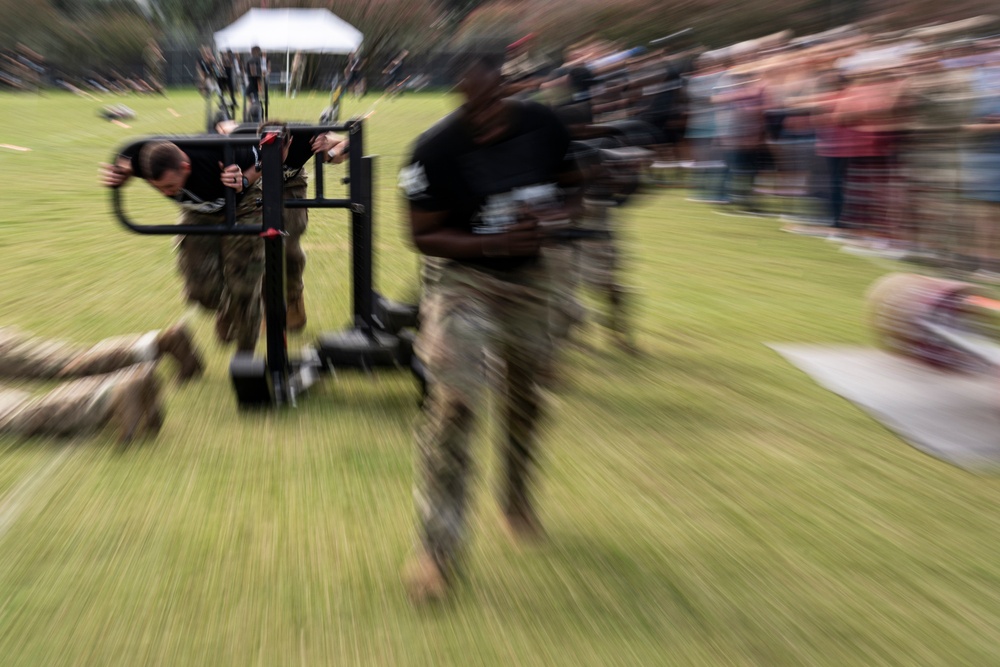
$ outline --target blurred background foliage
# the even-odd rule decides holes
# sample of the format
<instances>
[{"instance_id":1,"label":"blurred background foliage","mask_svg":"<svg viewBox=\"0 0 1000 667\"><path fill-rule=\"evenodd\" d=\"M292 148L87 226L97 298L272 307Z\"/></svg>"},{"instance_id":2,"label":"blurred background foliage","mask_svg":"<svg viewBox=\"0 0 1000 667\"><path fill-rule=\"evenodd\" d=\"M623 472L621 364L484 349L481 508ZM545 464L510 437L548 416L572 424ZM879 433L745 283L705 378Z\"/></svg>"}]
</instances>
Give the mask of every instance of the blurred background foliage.
<instances>
[{"instance_id":1,"label":"blurred background foliage","mask_svg":"<svg viewBox=\"0 0 1000 667\"><path fill-rule=\"evenodd\" d=\"M0 48L10 49L22 44L45 56L50 65L70 74L142 63L142 51L151 37L165 50L191 50L201 43L211 43L211 35L254 7L325 7L364 32L368 74L376 74L402 47L418 58L471 42L501 43L534 32L542 52L557 54L567 45L592 35L633 46L689 28L684 46L702 45L714 48L788 29L801 36L856 22L884 31L973 16L985 10L980 0L902 0L744 0L739 3L717 0L679 0L669 3L656 0L462 0L35 0L0 0Z\"/></svg>"}]
</instances>

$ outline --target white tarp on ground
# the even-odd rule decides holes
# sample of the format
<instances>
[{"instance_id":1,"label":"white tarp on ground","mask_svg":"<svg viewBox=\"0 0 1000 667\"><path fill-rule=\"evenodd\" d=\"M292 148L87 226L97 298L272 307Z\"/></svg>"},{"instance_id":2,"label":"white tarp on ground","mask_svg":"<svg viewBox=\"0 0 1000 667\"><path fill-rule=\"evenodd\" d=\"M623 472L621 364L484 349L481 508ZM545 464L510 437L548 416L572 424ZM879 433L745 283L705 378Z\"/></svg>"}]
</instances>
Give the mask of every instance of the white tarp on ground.
<instances>
[{"instance_id":1,"label":"white tarp on ground","mask_svg":"<svg viewBox=\"0 0 1000 667\"><path fill-rule=\"evenodd\" d=\"M856 404L919 450L962 468L979 473L1000 473L1000 387L994 375L965 375L929 367L913 360L898 357L876 349L785 344L768 345L824 387Z\"/></svg>"},{"instance_id":2,"label":"white tarp on ground","mask_svg":"<svg viewBox=\"0 0 1000 667\"><path fill-rule=\"evenodd\" d=\"M297 52L340 54L349 54L359 47L363 39L361 32L328 10L322 9L250 9L246 14L224 29L214 34L216 50L230 50L246 54L253 46L259 46L264 52Z\"/></svg>"}]
</instances>

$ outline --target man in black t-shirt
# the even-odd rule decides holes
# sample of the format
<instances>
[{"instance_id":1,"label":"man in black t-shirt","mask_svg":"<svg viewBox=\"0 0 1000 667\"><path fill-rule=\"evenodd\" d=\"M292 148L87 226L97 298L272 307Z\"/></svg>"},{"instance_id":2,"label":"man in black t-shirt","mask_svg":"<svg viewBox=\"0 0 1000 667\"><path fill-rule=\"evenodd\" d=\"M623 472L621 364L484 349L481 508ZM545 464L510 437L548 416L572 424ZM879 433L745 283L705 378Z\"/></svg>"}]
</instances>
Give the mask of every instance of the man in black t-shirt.
<instances>
[{"instance_id":1,"label":"man in black t-shirt","mask_svg":"<svg viewBox=\"0 0 1000 667\"><path fill-rule=\"evenodd\" d=\"M325 162L339 164L346 160L349 141L346 137L330 132L318 135L301 132L279 120L269 120L256 127L247 124L239 125L231 121L219 124L216 128L219 134L245 133L251 130L259 134L266 128L281 128L281 133L284 138L283 151L283 199L304 199L307 195L307 173L304 166L315 154L322 154ZM285 263L287 316L286 325L290 332L302 331L307 321L303 297L304 285L303 277L306 264L306 256L301 244L301 238L308 226L308 208L282 208L283 224L285 233Z\"/></svg>"},{"instance_id":2,"label":"man in black t-shirt","mask_svg":"<svg viewBox=\"0 0 1000 667\"><path fill-rule=\"evenodd\" d=\"M220 70L217 62L211 50L206 44L199 48L199 58L197 62L197 82L198 88L202 95L210 99L214 96L217 86L217 74Z\"/></svg>"},{"instance_id":3,"label":"man in black t-shirt","mask_svg":"<svg viewBox=\"0 0 1000 667\"><path fill-rule=\"evenodd\" d=\"M546 236L543 228L569 219L579 197L566 187L579 181L575 165L566 159L570 136L552 112L543 106L502 99L501 57L467 57L459 86L465 100L463 106L422 135L399 179L408 201L413 242L419 251L440 265L439 277L421 301L421 329L415 350L428 372L428 393L418 434L420 477L417 482L423 548L406 573L408 591L417 602L442 598L457 567L465 531L466 491L470 460L469 441L484 384L483 353L490 350L505 366L504 449L505 469L502 503L508 527L515 538L530 539L542 535L529 492L541 400L536 381L550 359L548 323L550 297L548 272L540 251Z\"/></svg>"},{"instance_id":4,"label":"man in black t-shirt","mask_svg":"<svg viewBox=\"0 0 1000 667\"><path fill-rule=\"evenodd\" d=\"M283 198L288 199L304 199L307 195L307 173L304 165L317 153L322 154L325 162L340 164L346 157L347 138L331 132L318 135L296 133L294 126L290 128L281 121L269 120L258 128L282 126L286 138L283 150ZM297 331L303 329L307 320L303 295L304 285L303 276L306 264L306 255L301 245L301 238L308 228L308 208L283 208L283 224L287 235L285 240L287 320L288 331Z\"/></svg>"},{"instance_id":5,"label":"man in black t-shirt","mask_svg":"<svg viewBox=\"0 0 1000 667\"><path fill-rule=\"evenodd\" d=\"M251 55L244 64L244 70L247 81L245 92L246 102L244 112L244 119L251 122L257 122L263 119L263 104L265 84L265 72L263 55L261 49L255 46L251 50Z\"/></svg>"},{"instance_id":6,"label":"man in black t-shirt","mask_svg":"<svg viewBox=\"0 0 1000 667\"><path fill-rule=\"evenodd\" d=\"M404 64L405 60L409 53L405 48L391 61L383 71L385 78L385 92L391 95L398 95L401 91L402 86L406 80L403 76Z\"/></svg>"},{"instance_id":7,"label":"man in black t-shirt","mask_svg":"<svg viewBox=\"0 0 1000 667\"><path fill-rule=\"evenodd\" d=\"M304 328L307 320L304 303L304 283L303 278L306 262L306 256L301 244L301 238L308 226L308 208L283 208L283 224L287 235L285 239L285 259L287 314L286 322L289 331L298 331ZM285 143L283 149L283 198L288 199L304 199L307 195L307 174L305 166L314 153L311 143L304 137L295 138L285 125ZM279 121L267 121L264 125L271 127L283 124Z\"/></svg>"},{"instance_id":8,"label":"man in black t-shirt","mask_svg":"<svg viewBox=\"0 0 1000 667\"><path fill-rule=\"evenodd\" d=\"M362 80L362 63L359 51L353 51L350 55L344 71L344 76L345 80L344 89L356 97L363 95Z\"/></svg>"},{"instance_id":9,"label":"man in black t-shirt","mask_svg":"<svg viewBox=\"0 0 1000 667\"><path fill-rule=\"evenodd\" d=\"M109 187L118 188L133 176L144 179L154 188L177 203L182 210L178 225L212 225L225 223L225 195L227 187L236 191L236 224L260 225L258 150L254 147L236 147L233 164L223 166L223 147L189 147L183 150L170 141L152 141L136 145L120 156L114 165L104 165L102 183ZM258 235L207 236L181 236L178 248L178 265L184 281L186 298L216 312L216 334L222 342L235 342L239 351L253 351L259 336L262 315L261 300L261 282L264 266L263 244Z\"/></svg>"},{"instance_id":10,"label":"man in black t-shirt","mask_svg":"<svg viewBox=\"0 0 1000 667\"><path fill-rule=\"evenodd\" d=\"M220 53L221 59L221 68L217 74L220 93L224 98L227 91L230 99L230 106L234 111L236 107L235 92L233 84L234 70L234 57L232 51L228 51L224 53Z\"/></svg>"},{"instance_id":11,"label":"man in black t-shirt","mask_svg":"<svg viewBox=\"0 0 1000 667\"><path fill-rule=\"evenodd\" d=\"M284 161L284 197L290 199L306 198L307 191L307 175L305 164L316 154L322 154L326 163L341 164L347 157L348 138L331 132L310 137L297 135L293 126L290 142L286 149ZM299 242L308 225L308 209L303 208L295 209L285 208L285 228L289 235L286 240L286 268L288 303L288 326L291 331L305 327L306 319L303 294L304 285L303 276L306 263L306 255Z\"/></svg>"}]
</instances>

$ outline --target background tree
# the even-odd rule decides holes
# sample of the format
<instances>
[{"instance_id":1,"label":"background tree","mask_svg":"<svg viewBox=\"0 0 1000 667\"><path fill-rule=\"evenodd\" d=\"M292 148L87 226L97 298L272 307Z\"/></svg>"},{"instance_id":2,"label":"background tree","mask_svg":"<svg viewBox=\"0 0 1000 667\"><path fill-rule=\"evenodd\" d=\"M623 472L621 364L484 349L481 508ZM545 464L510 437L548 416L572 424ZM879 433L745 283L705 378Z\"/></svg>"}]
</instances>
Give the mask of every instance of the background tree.
<instances>
[{"instance_id":1,"label":"background tree","mask_svg":"<svg viewBox=\"0 0 1000 667\"><path fill-rule=\"evenodd\" d=\"M668 4L656 0L299 0L270 0L269 7L312 7L329 9L362 31L369 81L377 84L382 69L401 48L409 49L415 59L471 41L505 44L530 32L537 33L540 50L557 53L567 45L592 34L633 47L690 27L689 40L713 48L790 28L798 35L814 33L849 22L860 22L878 29L903 29L938 21L951 21L976 15L984 10L981 0L789 0L745 0L737 5L724 0L676 0ZM141 63L142 50L150 35L185 50L210 41L213 34L264 0L0 0L0 49L23 43L70 73L116 65L127 67Z\"/></svg>"}]
</instances>

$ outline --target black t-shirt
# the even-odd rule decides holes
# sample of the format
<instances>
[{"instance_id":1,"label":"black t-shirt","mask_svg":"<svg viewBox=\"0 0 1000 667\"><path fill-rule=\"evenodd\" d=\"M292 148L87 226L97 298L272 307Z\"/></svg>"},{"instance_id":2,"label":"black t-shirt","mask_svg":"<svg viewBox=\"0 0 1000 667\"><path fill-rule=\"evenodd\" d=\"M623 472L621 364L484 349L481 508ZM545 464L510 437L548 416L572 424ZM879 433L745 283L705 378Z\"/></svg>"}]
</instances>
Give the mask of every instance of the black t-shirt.
<instances>
[{"instance_id":1,"label":"black t-shirt","mask_svg":"<svg viewBox=\"0 0 1000 667\"><path fill-rule=\"evenodd\" d=\"M225 205L226 186L221 181L222 170L218 163L225 164L223 146L213 147L192 146L180 148L187 156L191 166L191 171L180 193L171 198L183 208L199 213L209 214L221 212ZM234 163L246 171L258 162L258 149L254 146L238 146L234 149ZM140 165L139 152L144 144L140 143L126 149L122 156L130 159L134 175L141 178L147 178ZM237 202L241 199L243 193L236 193Z\"/></svg>"},{"instance_id":2,"label":"black t-shirt","mask_svg":"<svg viewBox=\"0 0 1000 667\"><path fill-rule=\"evenodd\" d=\"M577 169L567 153L570 141L568 132L551 110L539 104L508 101L511 106L511 128L502 138L488 145L477 145L458 111L443 119L419 138L407 166L400 171L400 184L411 206L421 211L448 212L444 225L477 234L499 233L516 222L520 206L546 207L560 204L559 177ZM533 257L491 258L461 260L461 262L497 271L509 271L536 261Z\"/></svg>"},{"instance_id":3,"label":"black t-shirt","mask_svg":"<svg viewBox=\"0 0 1000 667\"><path fill-rule=\"evenodd\" d=\"M284 161L285 175L286 180L295 176L315 154L312 149L311 144L317 133L297 133L292 127L291 131L293 139L289 147L288 155Z\"/></svg>"},{"instance_id":4,"label":"black t-shirt","mask_svg":"<svg viewBox=\"0 0 1000 667\"><path fill-rule=\"evenodd\" d=\"M292 136L292 141L289 147L288 154L283 163L283 180L287 181L299 175L301 170L315 154L312 149L312 140L318 135L311 131L307 132L297 131L293 125L289 129ZM233 131L234 135L256 134L258 125L253 123L245 123L240 125Z\"/></svg>"}]
</instances>

